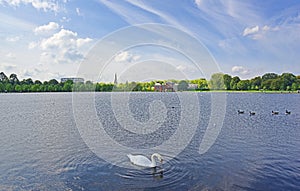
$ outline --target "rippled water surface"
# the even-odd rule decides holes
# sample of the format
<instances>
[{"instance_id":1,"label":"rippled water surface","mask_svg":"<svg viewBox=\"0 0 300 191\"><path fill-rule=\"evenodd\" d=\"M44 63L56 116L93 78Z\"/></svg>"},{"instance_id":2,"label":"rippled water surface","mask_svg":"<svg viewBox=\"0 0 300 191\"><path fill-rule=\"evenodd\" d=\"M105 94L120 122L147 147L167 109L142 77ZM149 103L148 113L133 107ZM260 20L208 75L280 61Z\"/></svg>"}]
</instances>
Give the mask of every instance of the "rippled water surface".
<instances>
[{"instance_id":1,"label":"rippled water surface","mask_svg":"<svg viewBox=\"0 0 300 191\"><path fill-rule=\"evenodd\" d=\"M199 147L208 125L211 113L211 93L197 93L199 111L194 118L199 119L197 129L187 147L175 157L171 154L172 147L168 150L159 150L166 162L154 169L136 167L128 168L123 168L105 161L92 152L81 137L76 125L72 105L72 93L55 93L51 94L0 94L0 190L300 190L300 94L290 94L232 93L226 94L226 110L224 122L221 131L212 147L204 154L198 154ZM134 133L123 127L121 123L115 118L115 111L111 106L111 93L96 93L94 105L97 116L107 134L122 145L127 147L149 149L156 147L169 139L176 131L179 125L179 120L183 115L181 110L182 106L178 94L189 94L185 93L129 93L128 107L130 112L122 114L125 119L129 115L135 120L141 123L151 120L153 113L165 115L162 122L157 123L156 131L142 134ZM151 106L157 99L162 106L163 110ZM119 162L130 165L129 160L124 156ZM279 115L271 115L272 110L280 111ZM102 150L113 154L114 148ZM249 116L248 111L255 111L257 115ZM246 114L237 114L238 109L244 110ZM292 110L290 115L285 114L285 109ZM90 120L88 115L80 120ZM119 96L118 102L123 102L122 96ZM83 107L82 113L86 112Z\"/></svg>"}]
</instances>

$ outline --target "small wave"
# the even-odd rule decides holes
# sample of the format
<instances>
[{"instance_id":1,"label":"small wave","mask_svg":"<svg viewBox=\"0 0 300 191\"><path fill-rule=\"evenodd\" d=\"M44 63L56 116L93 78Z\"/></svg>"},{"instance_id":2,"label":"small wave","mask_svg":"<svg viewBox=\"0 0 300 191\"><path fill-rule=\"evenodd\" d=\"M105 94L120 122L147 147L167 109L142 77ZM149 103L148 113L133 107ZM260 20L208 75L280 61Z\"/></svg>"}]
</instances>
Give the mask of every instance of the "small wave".
<instances>
[{"instance_id":1,"label":"small wave","mask_svg":"<svg viewBox=\"0 0 300 191\"><path fill-rule=\"evenodd\" d=\"M135 167L132 169L125 169L122 171L115 174L120 177L124 180L125 185L130 188L155 188L166 187L170 188L175 185L187 176L189 172L187 170L182 163L178 158L164 155L164 159L171 159L156 168L147 168Z\"/></svg>"}]
</instances>

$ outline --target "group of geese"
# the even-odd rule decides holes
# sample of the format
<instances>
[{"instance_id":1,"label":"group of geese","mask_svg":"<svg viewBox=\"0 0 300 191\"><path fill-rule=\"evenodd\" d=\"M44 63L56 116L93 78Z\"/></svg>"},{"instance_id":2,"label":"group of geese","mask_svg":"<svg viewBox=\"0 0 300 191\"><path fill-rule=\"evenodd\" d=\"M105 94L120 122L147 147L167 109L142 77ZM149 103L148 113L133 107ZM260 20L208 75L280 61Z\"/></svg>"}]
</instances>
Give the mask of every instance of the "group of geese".
<instances>
[{"instance_id":1,"label":"group of geese","mask_svg":"<svg viewBox=\"0 0 300 191\"><path fill-rule=\"evenodd\" d=\"M279 113L279 111L274 111L272 110L271 114L274 115L278 115ZM255 112L251 111L249 111L249 115L251 116L257 114ZM242 110L238 110L238 114L243 114L246 113ZM291 114L291 111L286 110L285 113L287 115Z\"/></svg>"},{"instance_id":2,"label":"group of geese","mask_svg":"<svg viewBox=\"0 0 300 191\"><path fill-rule=\"evenodd\" d=\"M156 159L161 163L163 162L163 159L161 155L157 153L155 153L151 155L151 160L145 156L141 155L136 155L128 154L127 156L132 164L138 166L148 168L154 168L157 166ZM274 111L272 110L271 114L274 115L278 115L279 113L279 111ZM244 114L245 112L246 111L240 110L238 110L238 114ZM250 116L255 115L255 112L251 111L249 111ZM291 114L291 111L286 110L285 113L287 115Z\"/></svg>"}]
</instances>

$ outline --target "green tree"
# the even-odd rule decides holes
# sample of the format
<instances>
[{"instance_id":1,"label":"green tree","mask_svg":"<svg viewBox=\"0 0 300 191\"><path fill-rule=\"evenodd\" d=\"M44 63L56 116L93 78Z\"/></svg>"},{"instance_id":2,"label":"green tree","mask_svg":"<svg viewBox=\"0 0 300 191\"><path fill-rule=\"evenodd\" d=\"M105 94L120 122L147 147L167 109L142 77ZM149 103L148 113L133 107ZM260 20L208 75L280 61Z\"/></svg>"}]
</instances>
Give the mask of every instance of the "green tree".
<instances>
[{"instance_id":1,"label":"green tree","mask_svg":"<svg viewBox=\"0 0 300 191\"><path fill-rule=\"evenodd\" d=\"M31 87L30 89L30 87L31 86L25 83L21 85L22 89L22 92L30 92Z\"/></svg>"},{"instance_id":2,"label":"green tree","mask_svg":"<svg viewBox=\"0 0 300 191\"><path fill-rule=\"evenodd\" d=\"M237 89L240 90L249 90L250 85L250 81L248 80L242 80L238 82L237 85Z\"/></svg>"},{"instance_id":3,"label":"green tree","mask_svg":"<svg viewBox=\"0 0 300 191\"><path fill-rule=\"evenodd\" d=\"M294 82L291 87L291 90L294 91L298 90L299 88L299 84L295 82Z\"/></svg>"},{"instance_id":4,"label":"green tree","mask_svg":"<svg viewBox=\"0 0 300 191\"><path fill-rule=\"evenodd\" d=\"M4 92L5 88L5 87L1 81L0 83L0 92Z\"/></svg>"},{"instance_id":5,"label":"green tree","mask_svg":"<svg viewBox=\"0 0 300 191\"><path fill-rule=\"evenodd\" d=\"M56 85L60 83L55 79L52 79L47 83L51 85Z\"/></svg>"},{"instance_id":6,"label":"green tree","mask_svg":"<svg viewBox=\"0 0 300 191\"><path fill-rule=\"evenodd\" d=\"M271 90L271 85L274 79L270 79L262 81L262 83L261 88L264 90Z\"/></svg>"},{"instance_id":7,"label":"green tree","mask_svg":"<svg viewBox=\"0 0 300 191\"><path fill-rule=\"evenodd\" d=\"M232 79L232 77L230 75L226 74L224 74L223 77L224 85L226 90L230 90L231 88L230 84Z\"/></svg>"},{"instance_id":8,"label":"green tree","mask_svg":"<svg viewBox=\"0 0 300 191\"><path fill-rule=\"evenodd\" d=\"M58 85L55 85L55 91L57 92L61 92L62 90L62 86L60 84L56 84Z\"/></svg>"},{"instance_id":9,"label":"green tree","mask_svg":"<svg viewBox=\"0 0 300 191\"><path fill-rule=\"evenodd\" d=\"M269 89L272 90L284 90L282 89L281 88L282 84L282 80L279 78L277 79L272 79L270 80L271 82Z\"/></svg>"},{"instance_id":10,"label":"green tree","mask_svg":"<svg viewBox=\"0 0 300 191\"><path fill-rule=\"evenodd\" d=\"M237 90L237 88L238 90L237 85L240 80L241 79L237 76L233 77L230 83L230 89L233 90Z\"/></svg>"},{"instance_id":11,"label":"green tree","mask_svg":"<svg viewBox=\"0 0 300 191\"><path fill-rule=\"evenodd\" d=\"M34 84L42 85L42 82L38 80L36 80L35 79Z\"/></svg>"},{"instance_id":12,"label":"green tree","mask_svg":"<svg viewBox=\"0 0 300 191\"><path fill-rule=\"evenodd\" d=\"M199 85L198 86L198 89L201 90L208 90L209 89L207 80L203 78L198 79L192 80L191 79L190 83L195 84Z\"/></svg>"},{"instance_id":13,"label":"green tree","mask_svg":"<svg viewBox=\"0 0 300 191\"><path fill-rule=\"evenodd\" d=\"M10 75L9 78L9 82L12 84L18 84L19 82L19 78L18 80L16 73L15 75L14 73Z\"/></svg>"},{"instance_id":14,"label":"green tree","mask_svg":"<svg viewBox=\"0 0 300 191\"><path fill-rule=\"evenodd\" d=\"M223 76L225 75L221 73L217 73L212 75L210 80L209 83L210 88L216 90L221 90L225 89L224 80Z\"/></svg>"},{"instance_id":15,"label":"green tree","mask_svg":"<svg viewBox=\"0 0 300 191\"><path fill-rule=\"evenodd\" d=\"M42 91L41 86L42 85L36 84L32 85L31 84L30 91L33 92L38 92Z\"/></svg>"},{"instance_id":16,"label":"green tree","mask_svg":"<svg viewBox=\"0 0 300 191\"><path fill-rule=\"evenodd\" d=\"M22 92L22 86L18 84L15 86L15 92Z\"/></svg>"},{"instance_id":17,"label":"green tree","mask_svg":"<svg viewBox=\"0 0 300 191\"><path fill-rule=\"evenodd\" d=\"M278 74L272 73L267 73L262 76L262 80L264 81L272 79L277 79L279 77Z\"/></svg>"},{"instance_id":18,"label":"green tree","mask_svg":"<svg viewBox=\"0 0 300 191\"><path fill-rule=\"evenodd\" d=\"M186 91L188 88L188 82L184 80L181 80L178 85L178 91Z\"/></svg>"},{"instance_id":19,"label":"green tree","mask_svg":"<svg viewBox=\"0 0 300 191\"><path fill-rule=\"evenodd\" d=\"M292 85L296 80L297 79L296 76L290 73L284 73L280 76L281 82L281 84L280 89L283 90L290 90Z\"/></svg>"},{"instance_id":20,"label":"green tree","mask_svg":"<svg viewBox=\"0 0 300 191\"><path fill-rule=\"evenodd\" d=\"M14 88L12 84L8 83L6 83L5 86L5 91L8 92L13 92L14 90Z\"/></svg>"},{"instance_id":21,"label":"green tree","mask_svg":"<svg viewBox=\"0 0 300 191\"><path fill-rule=\"evenodd\" d=\"M142 91L142 87L143 87L141 83L135 83L137 84L133 87L132 91Z\"/></svg>"},{"instance_id":22,"label":"green tree","mask_svg":"<svg viewBox=\"0 0 300 191\"><path fill-rule=\"evenodd\" d=\"M72 90L72 83L65 82L62 89L63 92L71 92ZM78 89L74 90L77 91L77 90Z\"/></svg>"},{"instance_id":23,"label":"green tree","mask_svg":"<svg viewBox=\"0 0 300 191\"><path fill-rule=\"evenodd\" d=\"M95 91L96 86L90 81L86 81L86 82L84 86L84 91Z\"/></svg>"},{"instance_id":24,"label":"green tree","mask_svg":"<svg viewBox=\"0 0 300 191\"><path fill-rule=\"evenodd\" d=\"M6 76L4 72L1 72L0 75L0 81L3 82L8 82L9 80L7 76Z\"/></svg>"},{"instance_id":25,"label":"green tree","mask_svg":"<svg viewBox=\"0 0 300 191\"><path fill-rule=\"evenodd\" d=\"M21 84L32 85L33 84L33 80L30 78L26 79L23 79L21 82Z\"/></svg>"},{"instance_id":26,"label":"green tree","mask_svg":"<svg viewBox=\"0 0 300 191\"><path fill-rule=\"evenodd\" d=\"M256 77L250 80L251 85L251 89L254 90L259 90L261 87L262 79L259 75L258 77Z\"/></svg>"}]
</instances>

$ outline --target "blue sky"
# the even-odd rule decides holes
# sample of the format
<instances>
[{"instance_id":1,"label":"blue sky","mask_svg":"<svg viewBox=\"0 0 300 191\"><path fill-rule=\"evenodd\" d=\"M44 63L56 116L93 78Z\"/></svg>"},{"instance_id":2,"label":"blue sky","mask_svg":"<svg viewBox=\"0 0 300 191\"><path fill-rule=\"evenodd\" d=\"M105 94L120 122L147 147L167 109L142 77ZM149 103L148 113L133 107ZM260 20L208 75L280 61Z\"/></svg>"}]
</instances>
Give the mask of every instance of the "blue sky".
<instances>
[{"instance_id":1,"label":"blue sky","mask_svg":"<svg viewBox=\"0 0 300 191\"><path fill-rule=\"evenodd\" d=\"M208 50L218 65L221 72L239 76L243 78L249 78L269 72L281 73L290 72L299 75L300 71L299 59L300 45L300 0L271 0L267 1L255 0L222 0L218 1L210 0L169 0L159 1L149 0L145 1L135 0L118 1L98 0L0 0L0 70L7 74L16 73L20 79L29 78L44 80L72 76L76 76L79 67L91 48L105 37L112 34L116 31L129 26L147 23L165 24L179 29L201 42ZM158 70L164 70L166 75L162 74L156 75L161 78L174 78L174 75L168 76L167 68L174 67L175 75L190 79L203 77L202 73L197 73L182 56L170 51L155 47L134 47L118 52L112 60L109 71L103 81L112 81L114 72L124 73L123 80L148 80L143 78L145 70L153 74L157 70L150 70L161 66L163 62L167 64ZM125 72L134 66L134 71ZM178 71L185 75L176 75ZM140 68L138 63L142 63Z\"/></svg>"}]
</instances>

